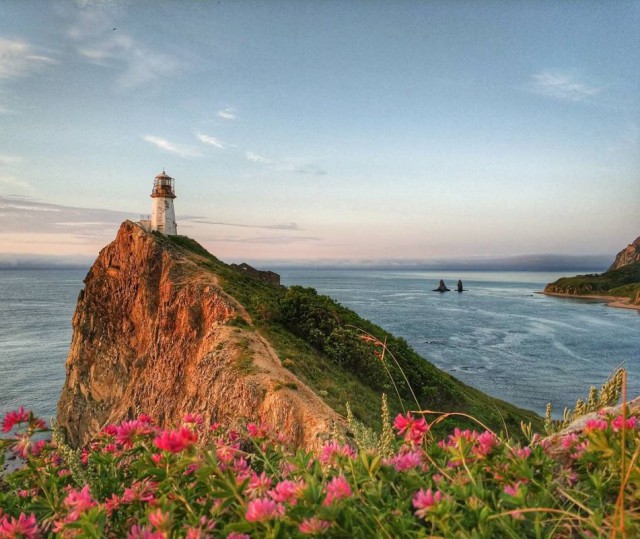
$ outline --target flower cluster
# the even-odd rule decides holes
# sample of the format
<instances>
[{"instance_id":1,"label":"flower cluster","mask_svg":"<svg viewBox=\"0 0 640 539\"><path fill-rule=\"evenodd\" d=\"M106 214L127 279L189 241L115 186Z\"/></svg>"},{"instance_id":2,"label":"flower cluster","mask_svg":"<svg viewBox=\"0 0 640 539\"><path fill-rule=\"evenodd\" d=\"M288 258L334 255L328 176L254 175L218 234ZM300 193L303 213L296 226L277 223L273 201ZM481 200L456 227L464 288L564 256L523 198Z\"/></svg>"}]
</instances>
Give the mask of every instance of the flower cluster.
<instances>
[{"instance_id":1,"label":"flower cluster","mask_svg":"<svg viewBox=\"0 0 640 539\"><path fill-rule=\"evenodd\" d=\"M81 451L71 450L60 441L32 440L46 425L21 408L5 415L1 429L10 436L0 440L0 450L24 456L25 466L0 478L0 539L100 536L157 539L174 537L238 539L319 536L335 537L468 536L471 529L478 537L617 536L622 522L627 537L640 536L640 517L637 511L637 494L640 490L640 471L635 460L640 449L638 418L603 414L587 421L583 431L563 435L555 448L536 436L527 444L489 432L455 429L439 441L422 414L399 414L393 423L399 436L387 454L353 447L331 440L315 453L292 450L264 424L250 423L244 432L226 431L219 425L207 426L201 415L189 414L173 429L160 429L147 415L105 427L98 437Z\"/></svg>"}]
</instances>

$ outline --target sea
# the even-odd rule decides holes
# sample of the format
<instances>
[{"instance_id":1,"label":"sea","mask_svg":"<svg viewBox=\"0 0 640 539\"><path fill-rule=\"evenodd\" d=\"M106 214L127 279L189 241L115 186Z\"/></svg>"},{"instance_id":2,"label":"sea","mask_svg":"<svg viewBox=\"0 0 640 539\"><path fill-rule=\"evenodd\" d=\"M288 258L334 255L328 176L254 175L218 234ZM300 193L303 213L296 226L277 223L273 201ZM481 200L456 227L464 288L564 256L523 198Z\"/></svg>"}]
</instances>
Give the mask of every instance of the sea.
<instances>
[{"instance_id":1,"label":"sea","mask_svg":"<svg viewBox=\"0 0 640 539\"><path fill-rule=\"evenodd\" d=\"M404 338L421 356L464 382L491 395L544 415L547 403L551 403L558 418L565 406L573 406L578 398L586 398L591 384L599 388L620 365L628 369L628 391L630 396L640 395L640 311L607 307L603 302L543 296L539 291L564 274L539 272L421 271L368 269L270 268L280 273L283 284L313 287L392 333ZM54 417L65 374L65 362L72 335L71 321L86 269L0 269L0 415L21 405L46 419ZM433 292L442 278L453 291L443 293ZM465 291L459 294L454 288L458 279L463 280Z\"/></svg>"}]
</instances>

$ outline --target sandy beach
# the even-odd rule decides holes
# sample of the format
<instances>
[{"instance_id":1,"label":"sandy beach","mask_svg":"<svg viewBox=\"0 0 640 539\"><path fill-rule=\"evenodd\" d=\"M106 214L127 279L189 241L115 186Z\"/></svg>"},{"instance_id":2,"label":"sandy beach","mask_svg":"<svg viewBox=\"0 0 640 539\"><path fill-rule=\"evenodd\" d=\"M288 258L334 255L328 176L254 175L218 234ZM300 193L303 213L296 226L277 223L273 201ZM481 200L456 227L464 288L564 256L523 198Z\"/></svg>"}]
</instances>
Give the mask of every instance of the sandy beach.
<instances>
[{"instance_id":1,"label":"sandy beach","mask_svg":"<svg viewBox=\"0 0 640 539\"><path fill-rule=\"evenodd\" d=\"M608 307L624 308L627 309L640 310L640 304L633 304L629 298L625 298L613 296L599 295L578 295L563 293L552 293L551 292L538 292L545 295L575 299L584 299L595 300L605 302Z\"/></svg>"}]
</instances>

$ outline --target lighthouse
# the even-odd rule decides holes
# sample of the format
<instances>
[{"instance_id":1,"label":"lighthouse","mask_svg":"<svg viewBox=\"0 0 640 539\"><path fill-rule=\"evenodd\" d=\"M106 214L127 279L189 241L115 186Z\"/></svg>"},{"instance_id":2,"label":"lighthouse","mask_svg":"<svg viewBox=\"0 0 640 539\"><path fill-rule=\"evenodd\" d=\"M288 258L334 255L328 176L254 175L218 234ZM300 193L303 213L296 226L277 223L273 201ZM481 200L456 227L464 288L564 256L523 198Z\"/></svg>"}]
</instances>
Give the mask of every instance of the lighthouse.
<instances>
[{"instance_id":1,"label":"lighthouse","mask_svg":"<svg viewBox=\"0 0 640 539\"><path fill-rule=\"evenodd\" d=\"M175 215L173 201L176 197L174 187L174 179L169 176L164 171L155 177L153 188L151 195L152 200L151 227L151 231L157 231L166 235L177 235L177 224L175 219Z\"/></svg>"}]
</instances>

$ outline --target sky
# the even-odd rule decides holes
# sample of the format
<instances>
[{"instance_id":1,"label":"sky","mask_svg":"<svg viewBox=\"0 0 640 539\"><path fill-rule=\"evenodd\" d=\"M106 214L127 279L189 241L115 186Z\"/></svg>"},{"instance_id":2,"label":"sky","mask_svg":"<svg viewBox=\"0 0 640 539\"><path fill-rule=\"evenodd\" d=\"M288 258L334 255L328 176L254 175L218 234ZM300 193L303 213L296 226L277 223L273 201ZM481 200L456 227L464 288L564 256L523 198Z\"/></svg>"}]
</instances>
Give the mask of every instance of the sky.
<instances>
[{"instance_id":1,"label":"sky","mask_svg":"<svg viewBox=\"0 0 640 539\"><path fill-rule=\"evenodd\" d=\"M0 259L41 256L92 259L115 235L121 221L150 214L153 178L163 170L175 178L178 231L197 240L222 260L308 263L437 260L544 254L613 256L640 233L640 2L608 1L284 1L5 1L0 2Z\"/></svg>"}]
</instances>

